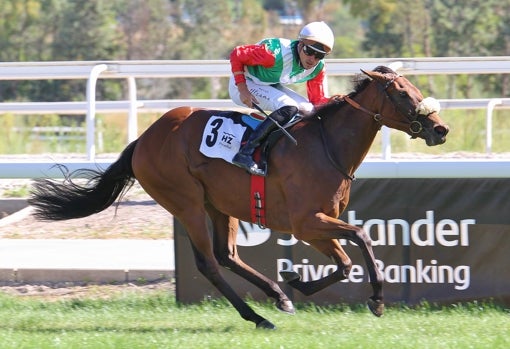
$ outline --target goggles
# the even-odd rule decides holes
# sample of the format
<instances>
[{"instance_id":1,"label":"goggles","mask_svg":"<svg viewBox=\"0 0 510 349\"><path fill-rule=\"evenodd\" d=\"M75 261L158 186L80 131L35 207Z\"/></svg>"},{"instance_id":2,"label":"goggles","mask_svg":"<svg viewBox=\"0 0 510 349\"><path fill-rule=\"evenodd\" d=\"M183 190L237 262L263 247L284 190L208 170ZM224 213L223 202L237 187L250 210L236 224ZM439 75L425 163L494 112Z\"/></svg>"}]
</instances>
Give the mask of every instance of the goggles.
<instances>
[{"instance_id":1,"label":"goggles","mask_svg":"<svg viewBox=\"0 0 510 349\"><path fill-rule=\"evenodd\" d=\"M317 59L319 60L323 59L326 55L326 53L325 52L321 52L314 47L310 45L304 45L303 43L303 52L308 56L313 56Z\"/></svg>"}]
</instances>

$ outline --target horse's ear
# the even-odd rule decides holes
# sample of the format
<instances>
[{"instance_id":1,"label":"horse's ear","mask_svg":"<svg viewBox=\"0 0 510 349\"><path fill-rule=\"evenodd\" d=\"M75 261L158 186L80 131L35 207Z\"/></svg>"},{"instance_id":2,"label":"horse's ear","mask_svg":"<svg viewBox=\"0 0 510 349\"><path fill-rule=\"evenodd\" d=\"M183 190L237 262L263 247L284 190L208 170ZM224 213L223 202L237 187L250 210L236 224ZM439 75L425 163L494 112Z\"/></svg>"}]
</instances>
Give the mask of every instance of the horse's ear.
<instances>
[{"instance_id":1,"label":"horse's ear","mask_svg":"<svg viewBox=\"0 0 510 349\"><path fill-rule=\"evenodd\" d=\"M366 71L362 69L360 69L362 73L366 75L372 79L376 80L380 80L384 78L383 77L380 73L373 71Z\"/></svg>"},{"instance_id":2,"label":"horse's ear","mask_svg":"<svg viewBox=\"0 0 510 349\"><path fill-rule=\"evenodd\" d=\"M370 74L365 71L366 70L360 69L361 72L366 75L370 77Z\"/></svg>"}]
</instances>

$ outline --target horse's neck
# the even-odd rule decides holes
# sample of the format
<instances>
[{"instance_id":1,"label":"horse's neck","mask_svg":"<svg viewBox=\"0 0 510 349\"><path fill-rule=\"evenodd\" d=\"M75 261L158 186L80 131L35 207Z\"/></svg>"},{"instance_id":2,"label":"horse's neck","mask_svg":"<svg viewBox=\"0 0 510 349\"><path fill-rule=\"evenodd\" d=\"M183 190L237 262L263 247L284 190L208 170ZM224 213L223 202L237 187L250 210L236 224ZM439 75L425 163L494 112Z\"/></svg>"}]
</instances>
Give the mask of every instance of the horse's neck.
<instances>
[{"instance_id":1,"label":"horse's neck","mask_svg":"<svg viewBox=\"0 0 510 349\"><path fill-rule=\"evenodd\" d=\"M338 111L339 115L332 115L325 120L325 125L327 136L331 141L330 145L334 154L338 161L345 169L348 173L353 174L360 165L366 156L372 144L379 129L379 127L370 115L346 105Z\"/></svg>"}]
</instances>

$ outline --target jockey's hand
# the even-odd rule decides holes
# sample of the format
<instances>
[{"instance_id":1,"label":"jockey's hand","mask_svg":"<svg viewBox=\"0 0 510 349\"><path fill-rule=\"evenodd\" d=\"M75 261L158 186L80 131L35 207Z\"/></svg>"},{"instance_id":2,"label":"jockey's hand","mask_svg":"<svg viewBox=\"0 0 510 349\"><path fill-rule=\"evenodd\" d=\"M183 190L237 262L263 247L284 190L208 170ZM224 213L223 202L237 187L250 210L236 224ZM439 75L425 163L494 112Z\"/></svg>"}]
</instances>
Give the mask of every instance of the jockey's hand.
<instances>
[{"instance_id":1,"label":"jockey's hand","mask_svg":"<svg viewBox=\"0 0 510 349\"><path fill-rule=\"evenodd\" d=\"M337 102L342 101L345 95L337 94L335 95L334 95L329 98L329 102Z\"/></svg>"},{"instance_id":2,"label":"jockey's hand","mask_svg":"<svg viewBox=\"0 0 510 349\"><path fill-rule=\"evenodd\" d=\"M240 83L237 85L240 95L240 100L247 106L251 108L253 107L253 103L258 103L258 101L250 92L247 87L246 83Z\"/></svg>"}]
</instances>

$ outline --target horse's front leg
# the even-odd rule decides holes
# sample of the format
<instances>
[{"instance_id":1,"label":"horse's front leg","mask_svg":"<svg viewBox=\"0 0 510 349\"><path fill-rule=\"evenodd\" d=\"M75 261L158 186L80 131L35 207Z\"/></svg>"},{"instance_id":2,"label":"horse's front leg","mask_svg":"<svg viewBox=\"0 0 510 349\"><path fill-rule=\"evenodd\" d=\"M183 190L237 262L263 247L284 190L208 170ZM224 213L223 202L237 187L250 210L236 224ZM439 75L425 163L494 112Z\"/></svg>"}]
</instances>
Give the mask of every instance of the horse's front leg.
<instances>
[{"instance_id":1,"label":"horse's front leg","mask_svg":"<svg viewBox=\"0 0 510 349\"><path fill-rule=\"evenodd\" d=\"M300 275L293 271L281 271L280 274L282 277L289 285L298 290L305 295L309 296L337 282L347 278L352 267L352 262L339 243L339 241L335 239L327 240L319 240L315 239L305 241L329 258L336 262L338 267L336 271L320 279L307 282L300 281Z\"/></svg>"},{"instance_id":2,"label":"horse's front leg","mask_svg":"<svg viewBox=\"0 0 510 349\"><path fill-rule=\"evenodd\" d=\"M383 276L377 267L372 247L372 241L366 232L361 228L346 223L338 219L330 217L323 213L317 213L314 219L303 225L301 229L295 233L295 237L300 240L309 241L322 252L329 257L332 257L331 251L336 251L328 248L328 244L320 244L315 241L329 241L344 238L350 240L360 247L363 256L366 263L373 291L373 295L369 299L368 306L374 315L380 316L384 313L383 292ZM336 250L339 255L336 259L341 261L339 268L335 273L329 275L323 279L305 283L298 280L290 280L289 284L293 286L297 285L298 290L304 290L304 294L310 294L330 285L334 282L340 280L342 275L346 276L345 271L350 270L350 264L346 264L344 257L345 253L339 244L337 245L341 248ZM348 269L345 268L349 265Z\"/></svg>"},{"instance_id":3,"label":"horse's front leg","mask_svg":"<svg viewBox=\"0 0 510 349\"><path fill-rule=\"evenodd\" d=\"M213 224L213 243L215 256L219 264L247 280L263 291L269 297L276 299L276 307L283 312L290 314L294 314L295 310L292 302L280 288L278 284L251 267L244 262L239 256L236 244L238 228L239 224L237 219L228 216L221 213L212 207L208 206L208 212Z\"/></svg>"}]
</instances>

